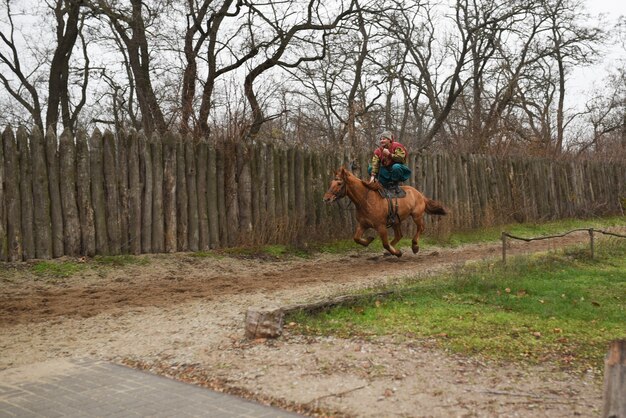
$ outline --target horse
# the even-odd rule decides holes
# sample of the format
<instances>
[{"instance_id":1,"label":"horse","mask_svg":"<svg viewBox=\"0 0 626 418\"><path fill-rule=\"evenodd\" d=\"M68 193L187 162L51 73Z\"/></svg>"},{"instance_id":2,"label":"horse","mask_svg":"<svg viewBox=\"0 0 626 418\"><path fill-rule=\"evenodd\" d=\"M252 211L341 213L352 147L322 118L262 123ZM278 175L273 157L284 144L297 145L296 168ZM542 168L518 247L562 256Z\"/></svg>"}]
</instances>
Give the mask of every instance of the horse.
<instances>
[{"instance_id":1,"label":"horse","mask_svg":"<svg viewBox=\"0 0 626 418\"><path fill-rule=\"evenodd\" d=\"M412 252L417 255L419 249L419 237L424 229L424 222L423 217L424 213L442 216L448 214L448 210L439 202L428 198L411 186L400 186L406 193L405 197L397 198L395 205L397 209L397 221L393 223L394 238L390 243L387 229L391 206L386 198L382 197L379 191L382 187L379 182L369 183L360 179L344 167L340 167L334 174L334 178L331 182L328 190L323 197L324 202L329 204L346 196L354 203L356 210L357 226L353 238L356 243L366 247L373 241L375 237L363 237L366 230L371 228L377 231L385 249L399 258L403 253L394 247L402 237L401 223L410 215L417 228L412 240Z\"/></svg>"}]
</instances>

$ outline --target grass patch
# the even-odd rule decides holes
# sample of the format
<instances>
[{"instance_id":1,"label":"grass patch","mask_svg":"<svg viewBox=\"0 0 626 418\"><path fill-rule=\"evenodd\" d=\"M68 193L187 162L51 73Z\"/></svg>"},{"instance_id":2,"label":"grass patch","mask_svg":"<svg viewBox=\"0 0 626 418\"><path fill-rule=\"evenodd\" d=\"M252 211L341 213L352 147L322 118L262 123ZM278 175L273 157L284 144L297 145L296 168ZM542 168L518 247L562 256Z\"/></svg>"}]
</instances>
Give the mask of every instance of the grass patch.
<instances>
[{"instance_id":1,"label":"grass patch","mask_svg":"<svg viewBox=\"0 0 626 418\"><path fill-rule=\"evenodd\" d=\"M294 257L303 258L307 258L311 256L312 250L311 248L305 248L297 246L276 244L274 245L239 247L224 248L216 251L214 253L231 257L250 259L262 259L266 258L273 259L278 259Z\"/></svg>"},{"instance_id":2,"label":"grass patch","mask_svg":"<svg viewBox=\"0 0 626 418\"><path fill-rule=\"evenodd\" d=\"M122 267L130 265L145 265L149 264L149 260L145 258L131 255L118 255L114 256L95 256L93 260L96 265L108 267Z\"/></svg>"},{"instance_id":3,"label":"grass patch","mask_svg":"<svg viewBox=\"0 0 626 418\"><path fill-rule=\"evenodd\" d=\"M461 231L452 232L443 239L429 235L429 227L420 238L420 244L422 248L435 247L456 247L467 244L486 243L500 241L502 230L514 235L524 237L531 237L561 234L575 229L590 228L602 229L611 227L626 226L626 216L584 219L564 219L541 223L518 223ZM376 239L365 249L357 244L351 239L347 239L319 245L315 248L322 253L343 253L356 250L369 251L384 251L381 241L376 234ZM411 237L405 237L398 243L397 248L411 247ZM368 231L368 235L374 235L374 231Z\"/></svg>"},{"instance_id":4,"label":"grass patch","mask_svg":"<svg viewBox=\"0 0 626 418\"><path fill-rule=\"evenodd\" d=\"M34 274L41 277L54 278L66 278L83 271L87 269L87 264L71 261L65 261L61 262L55 261L38 261L31 268Z\"/></svg>"},{"instance_id":5,"label":"grass patch","mask_svg":"<svg viewBox=\"0 0 626 418\"><path fill-rule=\"evenodd\" d=\"M541 223L517 223L497 226L466 231L460 231L452 233L448 241L444 245L456 246L470 243L491 242L500 240L502 230L515 235L525 237L531 237L560 234L576 229L589 228L601 229L605 228L621 226L626 226L626 218L622 216L616 217L581 219L564 219Z\"/></svg>"},{"instance_id":6,"label":"grass patch","mask_svg":"<svg viewBox=\"0 0 626 418\"><path fill-rule=\"evenodd\" d=\"M350 307L340 307L315 316L298 315L289 319L297 323L296 330L306 334L339 336L343 337L391 335L399 337L434 339L441 348L468 355L478 355L493 359L536 363L548 361L557 362L574 370L602 369L609 340L626 337L624 322L626 315L626 242L611 242L599 245L596 259L590 260L585 249L575 248L568 251L539 256L514 258L506 267L497 264L477 264L468 266L450 275L422 280L397 291L394 297Z\"/></svg>"}]
</instances>

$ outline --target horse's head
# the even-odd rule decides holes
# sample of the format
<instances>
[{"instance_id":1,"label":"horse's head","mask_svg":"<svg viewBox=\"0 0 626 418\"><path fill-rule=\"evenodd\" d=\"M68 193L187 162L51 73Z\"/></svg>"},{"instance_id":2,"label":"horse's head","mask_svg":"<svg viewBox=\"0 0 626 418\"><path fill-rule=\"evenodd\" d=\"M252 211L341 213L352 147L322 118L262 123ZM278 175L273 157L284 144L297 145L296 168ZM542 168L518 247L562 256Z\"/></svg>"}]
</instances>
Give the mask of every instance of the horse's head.
<instances>
[{"instance_id":1,"label":"horse's head","mask_svg":"<svg viewBox=\"0 0 626 418\"><path fill-rule=\"evenodd\" d=\"M342 167L336 171L333 179L330 184L329 188L323 197L324 202L331 203L338 199L343 198L346 194L346 171L344 167Z\"/></svg>"}]
</instances>

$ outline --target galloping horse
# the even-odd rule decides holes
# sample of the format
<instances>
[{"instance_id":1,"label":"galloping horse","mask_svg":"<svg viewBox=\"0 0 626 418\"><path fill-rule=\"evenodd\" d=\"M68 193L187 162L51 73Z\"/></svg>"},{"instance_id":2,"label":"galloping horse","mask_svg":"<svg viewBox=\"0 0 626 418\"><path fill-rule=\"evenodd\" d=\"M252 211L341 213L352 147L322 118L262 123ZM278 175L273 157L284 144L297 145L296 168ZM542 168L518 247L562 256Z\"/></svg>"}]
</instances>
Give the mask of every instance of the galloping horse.
<instances>
[{"instance_id":1,"label":"galloping horse","mask_svg":"<svg viewBox=\"0 0 626 418\"><path fill-rule=\"evenodd\" d=\"M423 214L427 213L433 215L444 215L448 213L441 203L427 198L420 192L411 186L401 186L407 196L397 199L397 217L400 221L393 223L394 236L393 240L389 242L387 229L390 207L386 199L381 196L378 191L382 187L378 182L370 184L360 179L343 167L335 171L335 176L323 198L327 204L346 196L355 204L358 224L353 238L356 243L367 246L373 241L374 237L363 238L363 234L367 229L372 228L376 230L381 238L384 248L397 257L401 256L402 252L393 246L402 238L401 223L410 215L417 227L412 242L412 251L416 254L419 250L419 235L424 229Z\"/></svg>"}]
</instances>

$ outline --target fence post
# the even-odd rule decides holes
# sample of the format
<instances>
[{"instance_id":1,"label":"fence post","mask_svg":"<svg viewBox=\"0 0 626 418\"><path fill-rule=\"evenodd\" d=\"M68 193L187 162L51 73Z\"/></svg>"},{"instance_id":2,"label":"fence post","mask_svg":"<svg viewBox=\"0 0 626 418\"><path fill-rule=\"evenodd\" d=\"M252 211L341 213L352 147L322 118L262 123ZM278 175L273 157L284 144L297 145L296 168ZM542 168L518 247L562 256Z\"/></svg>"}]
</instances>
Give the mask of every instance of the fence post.
<instances>
[{"instance_id":1,"label":"fence post","mask_svg":"<svg viewBox=\"0 0 626 418\"><path fill-rule=\"evenodd\" d=\"M502 246L502 260L504 265L506 265L506 253L507 237L506 232L502 232L501 234Z\"/></svg>"},{"instance_id":2,"label":"fence post","mask_svg":"<svg viewBox=\"0 0 626 418\"><path fill-rule=\"evenodd\" d=\"M591 259L594 259L594 232L593 228L590 228L588 232L589 232L590 238L590 245Z\"/></svg>"},{"instance_id":3,"label":"fence post","mask_svg":"<svg viewBox=\"0 0 626 418\"><path fill-rule=\"evenodd\" d=\"M602 418L621 417L626 416L626 396L623 395L626 391L626 340L615 340L611 342L605 361L604 385L603 394L603 411Z\"/></svg>"}]
</instances>

